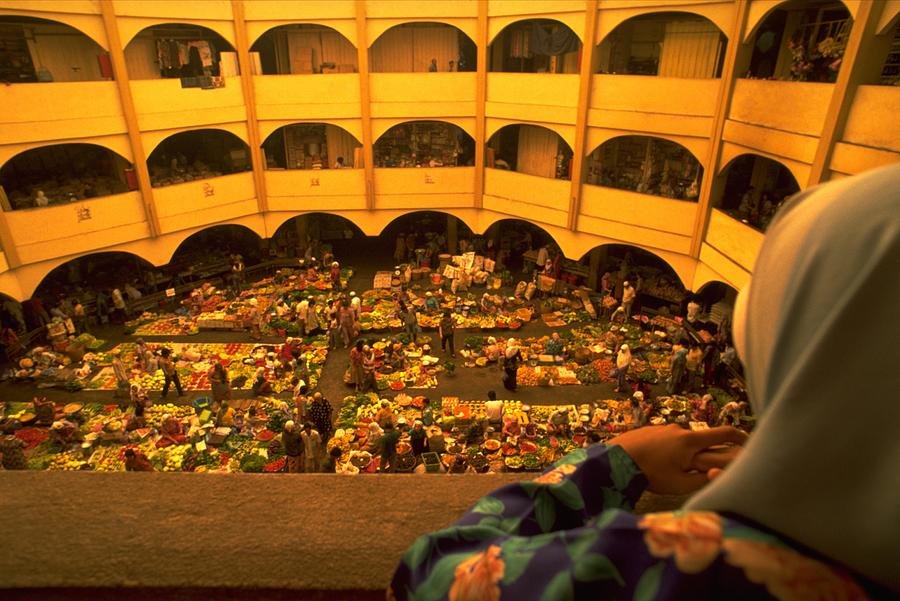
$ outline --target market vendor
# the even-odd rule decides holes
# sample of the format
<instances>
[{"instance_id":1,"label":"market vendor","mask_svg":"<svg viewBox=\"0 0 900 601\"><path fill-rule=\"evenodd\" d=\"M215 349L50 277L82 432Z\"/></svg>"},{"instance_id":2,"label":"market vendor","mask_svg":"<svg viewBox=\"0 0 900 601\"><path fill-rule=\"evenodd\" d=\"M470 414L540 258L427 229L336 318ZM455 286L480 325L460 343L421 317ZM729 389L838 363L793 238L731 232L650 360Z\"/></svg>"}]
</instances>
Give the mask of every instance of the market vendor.
<instances>
[{"instance_id":1,"label":"market vendor","mask_svg":"<svg viewBox=\"0 0 900 601\"><path fill-rule=\"evenodd\" d=\"M729 425L737 426L740 424L741 418L745 416L746 412L749 407L748 403L744 401L732 401L724 405L718 416L718 425Z\"/></svg>"},{"instance_id":2,"label":"market vendor","mask_svg":"<svg viewBox=\"0 0 900 601\"><path fill-rule=\"evenodd\" d=\"M717 423L718 413L717 403L711 394L705 394L701 397L692 399L692 410L691 417L692 421L705 422L710 425L714 425Z\"/></svg>"},{"instance_id":3,"label":"market vendor","mask_svg":"<svg viewBox=\"0 0 900 601\"><path fill-rule=\"evenodd\" d=\"M485 412L488 422L492 424L500 424L503 416L503 401L497 400L495 390L491 390L487 392L488 399L485 403Z\"/></svg>"},{"instance_id":4,"label":"market vendor","mask_svg":"<svg viewBox=\"0 0 900 601\"><path fill-rule=\"evenodd\" d=\"M156 444L159 449L174 444L183 444L186 439L181 421L169 414L164 414L160 420L159 433L160 437Z\"/></svg>"},{"instance_id":5,"label":"market vendor","mask_svg":"<svg viewBox=\"0 0 900 601\"><path fill-rule=\"evenodd\" d=\"M155 470L150 461L143 453L132 448L127 448L124 453L125 462L125 470L135 472L153 472Z\"/></svg>"},{"instance_id":6,"label":"market vendor","mask_svg":"<svg viewBox=\"0 0 900 601\"><path fill-rule=\"evenodd\" d=\"M259 367L256 371L253 383L251 387L251 392L253 396L259 396L271 393L272 389L270 384L266 377L266 369L263 367Z\"/></svg>"},{"instance_id":7,"label":"market vendor","mask_svg":"<svg viewBox=\"0 0 900 601\"><path fill-rule=\"evenodd\" d=\"M545 344L545 354L555 357L564 355L565 343L561 338L559 332L553 332L549 340Z\"/></svg>"},{"instance_id":8,"label":"market vendor","mask_svg":"<svg viewBox=\"0 0 900 601\"><path fill-rule=\"evenodd\" d=\"M3 436L0 440L0 464L4 470L23 470L27 469L27 461L23 451L26 445L24 441L12 434Z\"/></svg>"},{"instance_id":9,"label":"market vendor","mask_svg":"<svg viewBox=\"0 0 900 601\"><path fill-rule=\"evenodd\" d=\"M368 434L366 440L366 446L365 450L373 454L378 452L380 447L380 441L384 431L377 422L373 421L368 424Z\"/></svg>"},{"instance_id":10,"label":"market vendor","mask_svg":"<svg viewBox=\"0 0 900 601\"><path fill-rule=\"evenodd\" d=\"M53 422L50 429L50 438L51 442L65 449L79 445L84 441L84 437L75 424L67 420L58 420Z\"/></svg>"},{"instance_id":11,"label":"market vendor","mask_svg":"<svg viewBox=\"0 0 900 601\"><path fill-rule=\"evenodd\" d=\"M374 416L374 420L380 427L384 428L389 423L393 424L395 417L393 411L390 409L390 405L388 399L382 399L380 405L379 409Z\"/></svg>"},{"instance_id":12,"label":"market vendor","mask_svg":"<svg viewBox=\"0 0 900 601\"><path fill-rule=\"evenodd\" d=\"M497 307L493 301L490 294L486 292L481 296L480 307L482 312L486 314L492 315L497 312Z\"/></svg>"},{"instance_id":13,"label":"market vendor","mask_svg":"<svg viewBox=\"0 0 900 601\"><path fill-rule=\"evenodd\" d=\"M424 423L420 420L415 420L413 426L408 435L413 454L418 458L424 452L427 447L427 434L424 428Z\"/></svg>"},{"instance_id":14,"label":"market vendor","mask_svg":"<svg viewBox=\"0 0 900 601\"><path fill-rule=\"evenodd\" d=\"M429 451L440 455L446 451L446 442L442 429L436 426L428 427L427 434L427 445Z\"/></svg>"},{"instance_id":15,"label":"market vendor","mask_svg":"<svg viewBox=\"0 0 900 601\"><path fill-rule=\"evenodd\" d=\"M550 416L547 423L547 430L548 434L554 434L558 436L566 436L569 432L569 413L567 409L563 408L557 408Z\"/></svg>"},{"instance_id":16,"label":"market vendor","mask_svg":"<svg viewBox=\"0 0 900 601\"><path fill-rule=\"evenodd\" d=\"M426 310L431 311L435 311L440 309L440 303L438 298L430 291L427 291L425 297L425 306Z\"/></svg>"},{"instance_id":17,"label":"market vendor","mask_svg":"<svg viewBox=\"0 0 900 601\"><path fill-rule=\"evenodd\" d=\"M517 416L504 416L503 421L503 426L501 431L502 435L510 437L519 437L522 433L522 429Z\"/></svg>"},{"instance_id":18,"label":"market vendor","mask_svg":"<svg viewBox=\"0 0 900 601\"><path fill-rule=\"evenodd\" d=\"M235 425L235 410L229 406L227 401L223 400L216 417L216 423L217 427L226 427L233 428Z\"/></svg>"},{"instance_id":19,"label":"market vendor","mask_svg":"<svg viewBox=\"0 0 900 601\"><path fill-rule=\"evenodd\" d=\"M431 427L434 423L434 419L433 410L431 407L430 399L426 397L422 399L421 419L423 423L426 427Z\"/></svg>"},{"instance_id":20,"label":"market vendor","mask_svg":"<svg viewBox=\"0 0 900 601\"><path fill-rule=\"evenodd\" d=\"M44 397L34 397L32 403L36 417L35 423L38 425L49 425L55 420L55 406L53 402Z\"/></svg>"}]
</instances>

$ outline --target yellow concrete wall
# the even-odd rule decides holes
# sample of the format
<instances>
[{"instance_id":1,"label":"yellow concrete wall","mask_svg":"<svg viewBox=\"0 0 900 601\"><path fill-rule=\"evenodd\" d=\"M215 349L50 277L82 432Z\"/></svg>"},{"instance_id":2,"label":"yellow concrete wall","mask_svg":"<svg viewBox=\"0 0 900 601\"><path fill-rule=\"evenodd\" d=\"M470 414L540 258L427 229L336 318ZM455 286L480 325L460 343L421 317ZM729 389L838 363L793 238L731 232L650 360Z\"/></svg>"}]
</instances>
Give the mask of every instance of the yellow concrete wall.
<instances>
[{"instance_id":1,"label":"yellow concrete wall","mask_svg":"<svg viewBox=\"0 0 900 601\"><path fill-rule=\"evenodd\" d=\"M168 0L113 0L113 4L116 15L135 17L156 17L168 19L172 22L180 20L194 20L200 18L212 20L232 20L231 4L230 0L203 0L199 7L197 3Z\"/></svg>"},{"instance_id":2,"label":"yellow concrete wall","mask_svg":"<svg viewBox=\"0 0 900 601\"><path fill-rule=\"evenodd\" d=\"M358 118L360 111L360 98L359 75L355 74L308 74L256 76L253 80L258 120L281 119L286 120L297 119L305 119L313 115L319 120L326 119Z\"/></svg>"},{"instance_id":3,"label":"yellow concrete wall","mask_svg":"<svg viewBox=\"0 0 900 601\"><path fill-rule=\"evenodd\" d=\"M886 150L900 152L900 86L859 86L849 113L843 136L845 142Z\"/></svg>"},{"instance_id":4,"label":"yellow concrete wall","mask_svg":"<svg viewBox=\"0 0 900 601\"><path fill-rule=\"evenodd\" d=\"M834 148L830 165L831 172L847 175L851 175L900 161L900 153L863 146L845 143L837 143Z\"/></svg>"},{"instance_id":5,"label":"yellow concrete wall","mask_svg":"<svg viewBox=\"0 0 900 601\"><path fill-rule=\"evenodd\" d=\"M671 199L624 190L590 185L582 185L581 213L588 216L604 218L613 221L641 226L649 229L690 237L698 207L697 203Z\"/></svg>"},{"instance_id":6,"label":"yellow concrete wall","mask_svg":"<svg viewBox=\"0 0 900 601\"><path fill-rule=\"evenodd\" d=\"M689 287L692 291L698 291L706 284L713 281L723 282L738 290L746 286L750 279L750 272L745 270L710 246L704 243L701 247L700 260L697 265L694 277Z\"/></svg>"},{"instance_id":7,"label":"yellow concrete wall","mask_svg":"<svg viewBox=\"0 0 900 601\"><path fill-rule=\"evenodd\" d=\"M7 213L6 218L21 261L25 263L36 263L60 257L97 250L108 246L149 236L149 230L144 217L142 201L138 191L36 209L26 209ZM89 208L91 219L79 221L78 210Z\"/></svg>"},{"instance_id":8,"label":"yellow concrete wall","mask_svg":"<svg viewBox=\"0 0 900 601\"><path fill-rule=\"evenodd\" d=\"M391 118L402 117L425 118L464 116L475 116L476 72L458 72L456 73L373 73L369 75L371 106L371 115L376 118Z\"/></svg>"},{"instance_id":9,"label":"yellow concrete wall","mask_svg":"<svg viewBox=\"0 0 900 601\"><path fill-rule=\"evenodd\" d=\"M246 117L240 77L228 77L224 88L205 90L198 88L182 88L179 79L138 80L129 82L131 89L140 129L144 131L201 126L220 123L244 121Z\"/></svg>"},{"instance_id":10,"label":"yellow concrete wall","mask_svg":"<svg viewBox=\"0 0 900 601\"><path fill-rule=\"evenodd\" d=\"M472 206L474 199L474 191L475 171L474 167L442 167L440 168L379 168L374 170L376 209L409 209L459 207Z\"/></svg>"},{"instance_id":11,"label":"yellow concrete wall","mask_svg":"<svg viewBox=\"0 0 900 601\"><path fill-rule=\"evenodd\" d=\"M116 83L109 81L89 81L81 82L37 83L6 86L2 94L4 110L0 111L0 139L3 143L58 140L123 133L127 131ZM47 98L53 98L52 105L48 105Z\"/></svg>"},{"instance_id":12,"label":"yellow concrete wall","mask_svg":"<svg viewBox=\"0 0 900 601\"><path fill-rule=\"evenodd\" d=\"M349 8L350 18L319 18L304 10L305 2L286 2L282 0L275 0L276 5L296 9L288 12L298 13L303 16L296 18L285 16L274 19L268 17L268 11L257 12L259 4L268 4L270 0L262 0L252 2L245 2L245 13L249 44L250 48L269 30L282 25L293 23L301 23L321 25L335 30L348 40L355 48L358 44L358 38L352 2L335 2L327 3L337 7ZM261 14L265 20L255 20L251 14ZM301 8L298 12L295 7ZM319 4L317 1L312 4Z\"/></svg>"},{"instance_id":13,"label":"yellow concrete wall","mask_svg":"<svg viewBox=\"0 0 900 601\"><path fill-rule=\"evenodd\" d=\"M568 209L568 201L571 184L566 180L557 180L497 169L485 169L483 207L517 218L526 217L532 221L565 228Z\"/></svg>"},{"instance_id":14,"label":"yellow concrete wall","mask_svg":"<svg viewBox=\"0 0 900 601\"><path fill-rule=\"evenodd\" d=\"M550 122L555 123L574 124L576 120L576 108L578 99L579 74L493 73L487 73L487 100L485 109L487 116L518 121Z\"/></svg>"},{"instance_id":15,"label":"yellow concrete wall","mask_svg":"<svg viewBox=\"0 0 900 601\"><path fill-rule=\"evenodd\" d=\"M258 212L253 173L245 172L157 188L153 190L161 231L167 233L212 224Z\"/></svg>"},{"instance_id":16,"label":"yellow concrete wall","mask_svg":"<svg viewBox=\"0 0 900 601\"><path fill-rule=\"evenodd\" d=\"M829 103L834 89L835 84L767 80L738 79L735 84L729 119L738 122L818 137L821 133ZM773 110L773 102L777 103L777 110Z\"/></svg>"},{"instance_id":17,"label":"yellow concrete wall","mask_svg":"<svg viewBox=\"0 0 900 601\"><path fill-rule=\"evenodd\" d=\"M753 267L764 237L762 233L746 225L717 209L713 209L705 239L705 243L723 255L748 272L752 272ZM716 270L725 275L720 269Z\"/></svg>"},{"instance_id":18,"label":"yellow concrete wall","mask_svg":"<svg viewBox=\"0 0 900 601\"><path fill-rule=\"evenodd\" d=\"M815 151L816 139L777 131L755 126L748 126L727 122L724 129L721 159L718 168L718 173L724 173L732 160L743 154L751 153L769 158L780 163L790 170L802 190L808 183L812 155ZM738 143L731 142L736 139Z\"/></svg>"},{"instance_id":19,"label":"yellow concrete wall","mask_svg":"<svg viewBox=\"0 0 900 601\"><path fill-rule=\"evenodd\" d=\"M361 169L328 169L324 170L269 170L265 174L269 211L313 211L358 210L365 209L366 204L365 191L365 171Z\"/></svg>"},{"instance_id":20,"label":"yellow concrete wall","mask_svg":"<svg viewBox=\"0 0 900 601\"><path fill-rule=\"evenodd\" d=\"M246 20L269 20L273 21L300 20L308 19L315 21L331 19L355 19L355 7L354 2L335 2L331 0L254 0L244 3Z\"/></svg>"}]
</instances>

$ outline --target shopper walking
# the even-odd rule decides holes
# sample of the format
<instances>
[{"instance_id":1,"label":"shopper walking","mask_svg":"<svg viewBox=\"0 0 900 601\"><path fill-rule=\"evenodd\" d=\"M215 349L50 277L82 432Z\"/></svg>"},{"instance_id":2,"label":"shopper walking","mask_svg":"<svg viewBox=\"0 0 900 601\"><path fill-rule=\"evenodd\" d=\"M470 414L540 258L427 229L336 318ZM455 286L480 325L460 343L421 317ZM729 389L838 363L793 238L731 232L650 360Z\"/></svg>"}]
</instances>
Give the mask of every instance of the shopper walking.
<instances>
[{"instance_id":1,"label":"shopper walking","mask_svg":"<svg viewBox=\"0 0 900 601\"><path fill-rule=\"evenodd\" d=\"M507 346L504 357L504 368L503 384L506 389L513 392L517 391L517 373L521 359L521 352L518 347L517 342L514 338L510 338L507 343Z\"/></svg>"},{"instance_id":2,"label":"shopper walking","mask_svg":"<svg viewBox=\"0 0 900 601\"><path fill-rule=\"evenodd\" d=\"M321 467L321 458L322 438L319 432L313 426L312 422L305 422L303 431L299 434L303 444L303 452L305 459L305 471L308 473L316 473L320 471Z\"/></svg>"},{"instance_id":3,"label":"shopper walking","mask_svg":"<svg viewBox=\"0 0 900 601\"><path fill-rule=\"evenodd\" d=\"M303 453L304 445L300 435L296 430L295 422L292 419L285 422L282 434L282 445L285 451L286 460L285 467L285 471L289 473L299 473L303 471Z\"/></svg>"},{"instance_id":4,"label":"shopper walking","mask_svg":"<svg viewBox=\"0 0 900 601\"><path fill-rule=\"evenodd\" d=\"M687 349L680 348L673 352L670 362L670 378L667 387L667 393L670 395L680 393L683 388L686 374L686 363Z\"/></svg>"},{"instance_id":5,"label":"shopper walking","mask_svg":"<svg viewBox=\"0 0 900 601\"><path fill-rule=\"evenodd\" d=\"M625 319L627 324L631 316L632 312L632 308L634 304L636 296L636 291L629 281L625 281L623 284L622 301L621 305L625 312Z\"/></svg>"},{"instance_id":6,"label":"shopper walking","mask_svg":"<svg viewBox=\"0 0 900 601\"><path fill-rule=\"evenodd\" d=\"M172 359L170 349L164 348L160 353L161 357L160 362L160 368L162 369L164 377L164 384L161 395L162 398L166 398L171 384L174 382L178 397L184 396L179 376Z\"/></svg>"},{"instance_id":7,"label":"shopper walking","mask_svg":"<svg viewBox=\"0 0 900 601\"><path fill-rule=\"evenodd\" d=\"M355 389L357 393L362 392L365 385L364 358L364 344L363 340L358 340L354 348L350 350L349 365L352 383L355 384Z\"/></svg>"},{"instance_id":8,"label":"shopper walking","mask_svg":"<svg viewBox=\"0 0 900 601\"><path fill-rule=\"evenodd\" d=\"M391 473L395 471L396 465L396 447L401 435L396 430L392 421L388 421L383 427L384 433L381 437L379 444L380 458L380 464L379 468L382 473Z\"/></svg>"},{"instance_id":9,"label":"shopper walking","mask_svg":"<svg viewBox=\"0 0 900 601\"><path fill-rule=\"evenodd\" d=\"M307 410L307 416L321 436L323 440L327 441L330 438L332 430L332 417L333 409L331 403L323 396L321 392L316 392L313 396L313 400L310 404Z\"/></svg>"},{"instance_id":10,"label":"shopper walking","mask_svg":"<svg viewBox=\"0 0 900 601\"><path fill-rule=\"evenodd\" d=\"M449 345L450 356L455 357L454 337L455 321L450 310L446 310L442 318L439 323L439 334L441 341L441 348L442 352L446 352L446 349Z\"/></svg>"},{"instance_id":11,"label":"shopper walking","mask_svg":"<svg viewBox=\"0 0 900 601\"><path fill-rule=\"evenodd\" d=\"M617 386L614 392L624 392L627 384L626 378L632 362L632 356L629 348L627 344L622 344L616 358L616 370Z\"/></svg>"},{"instance_id":12,"label":"shopper walking","mask_svg":"<svg viewBox=\"0 0 900 601\"><path fill-rule=\"evenodd\" d=\"M231 395L230 384L228 374L223 365L217 360L208 372L208 377L211 387L213 403L217 407L224 402L230 399Z\"/></svg>"}]
</instances>

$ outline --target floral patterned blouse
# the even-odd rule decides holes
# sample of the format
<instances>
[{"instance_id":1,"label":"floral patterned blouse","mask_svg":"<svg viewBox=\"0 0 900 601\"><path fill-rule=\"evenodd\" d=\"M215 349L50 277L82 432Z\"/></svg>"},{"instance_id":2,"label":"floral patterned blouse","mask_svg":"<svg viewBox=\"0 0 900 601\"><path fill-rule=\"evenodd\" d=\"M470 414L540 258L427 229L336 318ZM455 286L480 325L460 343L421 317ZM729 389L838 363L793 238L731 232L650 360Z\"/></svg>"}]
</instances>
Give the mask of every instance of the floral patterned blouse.
<instances>
[{"instance_id":1,"label":"floral patterned blouse","mask_svg":"<svg viewBox=\"0 0 900 601\"><path fill-rule=\"evenodd\" d=\"M870 598L864 588L842 569L800 553L775 536L713 512L670 512L638 516L629 512L648 483L629 455L618 446L596 445L570 453L537 479L508 485L481 499L450 528L419 537L406 552L394 576L386 598L422 601L465 601L601 599L705 599L860 600Z\"/></svg>"}]
</instances>

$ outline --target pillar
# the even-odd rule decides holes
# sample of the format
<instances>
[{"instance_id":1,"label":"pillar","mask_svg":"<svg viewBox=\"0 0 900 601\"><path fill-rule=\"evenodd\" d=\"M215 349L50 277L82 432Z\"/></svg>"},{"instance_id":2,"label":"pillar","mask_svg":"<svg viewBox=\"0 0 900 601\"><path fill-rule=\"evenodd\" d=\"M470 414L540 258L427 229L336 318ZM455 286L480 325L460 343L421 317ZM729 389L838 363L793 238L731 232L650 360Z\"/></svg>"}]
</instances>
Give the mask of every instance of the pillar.
<instances>
[{"instance_id":1,"label":"pillar","mask_svg":"<svg viewBox=\"0 0 900 601\"><path fill-rule=\"evenodd\" d=\"M447 243L448 251L451 255L455 255L458 250L458 241L457 218L451 215L447 215Z\"/></svg>"},{"instance_id":2,"label":"pillar","mask_svg":"<svg viewBox=\"0 0 900 601\"><path fill-rule=\"evenodd\" d=\"M591 289L596 291L599 283L599 271L602 265L606 264L608 257L608 249L605 245L591 250L589 254L589 264L588 285Z\"/></svg>"}]
</instances>

